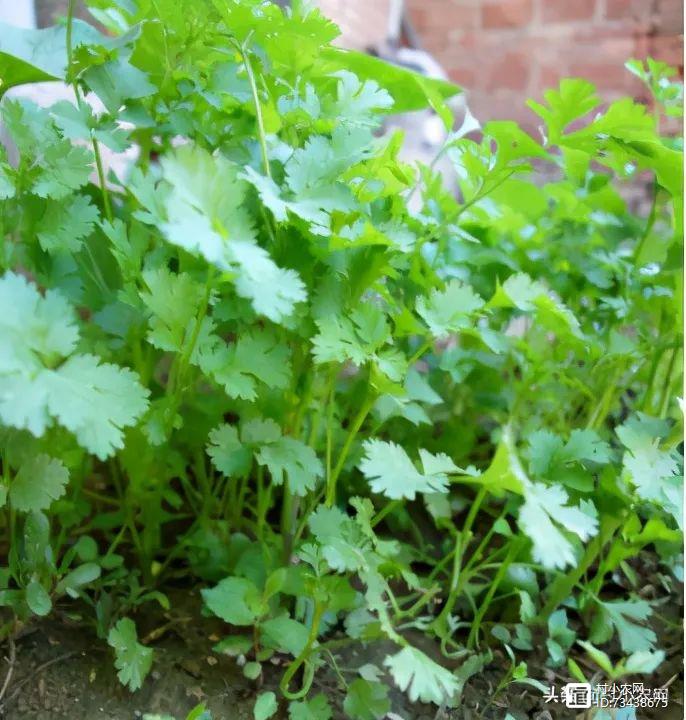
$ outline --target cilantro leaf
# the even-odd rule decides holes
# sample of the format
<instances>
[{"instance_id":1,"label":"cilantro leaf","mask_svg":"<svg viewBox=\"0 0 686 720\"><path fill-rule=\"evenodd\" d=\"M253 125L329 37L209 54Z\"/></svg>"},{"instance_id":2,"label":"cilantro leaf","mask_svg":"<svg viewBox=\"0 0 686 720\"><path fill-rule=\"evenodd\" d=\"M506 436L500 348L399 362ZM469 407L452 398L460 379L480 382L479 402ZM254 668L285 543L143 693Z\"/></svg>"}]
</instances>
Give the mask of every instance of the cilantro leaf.
<instances>
[{"instance_id":1,"label":"cilantro leaf","mask_svg":"<svg viewBox=\"0 0 686 720\"><path fill-rule=\"evenodd\" d=\"M417 311L427 324L433 336L437 338L445 337L462 329L469 323L469 316L484 306L484 301L477 295L470 286L457 280L451 280L443 291L433 290L428 298L421 296L417 302Z\"/></svg>"},{"instance_id":2,"label":"cilantro leaf","mask_svg":"<svg viewBox=\"0 0 686 720\"><path fill-rule=\"evenodd\" d=\"M271 691L260 693L255 703L253 712L254 720L267 720L275 714L278 708L278 706L275 693Z\"/></svg>"},{"instance_id":3,"label":"cilantro leaf","mask_svg":"<svg viewBox=\"0 0 686 720\"><path fill-rule=\"evenodd\" d=\"M577 536L584 541L598 533L598 519L596 509L590 501L582 501L579 507L569 506L567 493L560 487L554 486L548 487L540 483L529 483L524 489L525 499L524 505L520 508L518 522L523 532L533 541L533 558L549 569L563 568L574 563L576 559L573 546L558 525Z\"/></svg>"},{"instance_id":4,"label":"cilantro leaf","mask_svg":"<svg viewBox=\"0 0 686 720\"><path fill-rule=\"evenodd\" d=\"M618 601L599 602L599 611L593 622L591 641L596 642L607 642L613 634L613 629L617 632L622 649L626 653L654 650L657 641L657 637L653 630L638 623L648 620L652 612L650 604L646 600Z\"/></svg>"},{"instance_id":5,"label":"cilantro leaf","mask_svg":"<svg viewBox=\"0 0 686 720\"><path fill-rule=\"evenodd\" d=\"M255 330L244 334L232 345L227 345L215 337L208 343L200 343L196 360L201 369L222 385L229 396L250 400L255 400L259 382L272 389L282 389L286 387L290 378L289 348L280 343L272 333L266 330Z\"/></svg>"},{"instance_id":6,"label":"cilantro leaf","mask_svg":"<svg viewBox=\"0 0 686 720\"><path fill-rule=\"evenodd\" d=\"M290 720L330 720L332 716L332 711L327 700L325 695L321 693L308 700L300 701L294 701L289 704L289 716Z\"/></svg>"},{"instance_id":7,"label":"cilantro leaf","mask_svg":"<svg viewBox=\"0 0 686 720\"><path fill-rule=\"evenodd\" d=\"M387 656L383 663L388 668L396 684L402 691L406 691L411 702L432 702L440 705L451 699L458 689L459 685L457 678L447 670L436 663L419 650L409 645L396 654Z\"/></svg>"},{"instance_id":8,"label":"cilantro leaf","mask_svg":"<svg viewBox=\"0 0 686 720\"><path fill-rule=\"evenodd\" d=\"M413 500L417 493L445 493L448 489L448 474L459 472L459 469L446 454L433 455L425 450L419 450L424 472L418 471L403 448L392 442L371 439L364 442L364 457L358 467L370 482L370 486L373 492L380 492L393 499L405 498Z\"/></svg>"},{"instance_id":9,"label":"cilantro leaf","mask_svg":"<svg viewBox=\"0 0 686 720\"><path fill-rule=\"evenodd\" d=\"M82 240L90 235L94 226L99 221L99 214L97 208L91 204L88 197L81 195L75 195L67 201L60 202L54 201L48 201L45 212L37 224L36 232L42 248L47 252L77 252L80 248Z\"/></svg>"},{"instance_id":10,"label":"cilantro leaf","mask_svg":"<svg viewBox=\"0 0 686 720\"><path fill-rule=\"evenodd\" d=\"M27 459L20 467L10 486L9 495L12 505L16 510L27 512L43 510L49 508L52 502L63 495L69 479L69 472L60 460L44 454L38 454Z\"/></svg>"},{"instance_id":11,"label":"cilantro leaf","mask_svg":"<svg viewBox=\"0 0 686 720\"><path fill-rule=\"evenodd\" d=\"M202 589L201 593L206 606L215 615L230 624L238 626L252 625L259 614L260 595L257 588L249 579L236 577L229 577L220 581L215 587Z\"/></svg>"},{"instance_id":12,"label":"cilantro leaf","mask_svg":"<svg viewBox=\"0 0 686 720\"><path fill-rule=\"evenodd\" d=\"M0 395L0 421L14 427L27 429L36 436L42 436L53 419L74 433L79 443L103 460L123 444L123 429L134 424L147 408L148 389L143 389L133 371L102 362L96 356L72 354L78 339L78 332L70 306L57 292L49 291L43 296L21 276L7 272L0 280Z\"/></svg>"},{"instance_id":13,"label":"cilantro leaf","mask_svg":"<svg viewBox=\"0 0 686 720\"><path fill-rule=\"evenodd\" d=\"M151 669L153 657L153 650L137 642L137 635L135 623L130 618L121 618L110 630L108 636L108 644L115 650L115 663L120 681L130 689L134 691L140 689L145 678Z\"/></svg>"},{"instance_id":14,"label":"cilantro leaf","mask_svg":"<svg viewBox=\"0 0 686 720\"><path fill-rule=\"evenodd\" d=\"M237 429L233 425L223 424L211 430L208 438L207 453L218 470L228 477L242 476L250 469L252 457L250 451L240 442Z\"/></svg>"},{"instance_id":15,"label":"cilantro leaf","mask_svg":"<svg viewBox=\"0 0 686 720\"><path fill-rule=\"evenodd\" d=\"M152 314L149 323L148 339L157 348L167 351L180 351L185 337L196 315L204 294L204 288L186 273L175 274L165 267L144 271L143 276L147 289L139 295Z\"/></svg>"},{"instance_id":16,"label":"cilantro leaf","mask_svg":"<svg viewBox=\"0 0 686 720\"><path fill-rule=\"evenodd\" d=\"M303 496L315 488L317 481L324 473L323 466L313 449L295 438L287 437L282 437L272 443L262 446L256 456L257 461L262 465L267 465L275 485L282 485L287 475L290 490L296 495Z\"/></svg>"},{"instance_id":17,"label":"cilantro leaf","mask_svg":"<svg viewBox=\"0 0 686 720\"><path fill-rule=\"evenodd\" d=\"M348 687L343 706L346 716L354 720L381 720L390 709L391 705L387 687L378 682L371 682L362 678L355 678Z\"/></svg>"},{"instance_id":18,"label":"cilantro leaf","mask_svg":"<svg viewBox=\"0 0 686 720\"><path fill-rule=\"evenodd\" d=\"M157 219L159 200L165 204L166 218L159 219L163 231L170 242L202 256L210 263L233 276L238 294L250 300L256 311L277 322L290 315L295 305L306 298L305 287L295 271L278 267L265 249L256 244L254 221L245 206L246 184L239 176L238 167L221 156L215 157L200 148L188 145L180 148L162 159L163 177L167 185L166 191L160 195L160 190L149 198L143 181L139 181L136 188L140 200L154 213L153 218Z\"/></svg>"},{"instance_id":19,"label":"cilantro leaf","mask_svg":"<svg viewBox=\"0 0 686 720\"><path fill-rule=\"evenodd\" d=\"M679 472L679 463L676 451L659 449L660 441L655 432L659 429L649 417L639 415L630 419L616 430L617 435L626 449L623 460L625 475L634 487L638 496L644 500L661 505L673 515L680 527L683 527L683 515L681 499L683 480Z\"/></svg>"}]
</instances>

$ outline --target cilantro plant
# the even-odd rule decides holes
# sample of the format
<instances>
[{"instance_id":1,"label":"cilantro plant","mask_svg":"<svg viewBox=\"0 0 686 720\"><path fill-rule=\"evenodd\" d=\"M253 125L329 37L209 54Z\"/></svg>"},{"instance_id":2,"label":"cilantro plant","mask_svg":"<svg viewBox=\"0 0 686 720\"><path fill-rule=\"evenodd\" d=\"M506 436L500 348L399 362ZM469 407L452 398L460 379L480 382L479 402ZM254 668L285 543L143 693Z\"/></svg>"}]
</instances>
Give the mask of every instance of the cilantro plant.
<instances>
[{"instance_id":1,"label":"cilantro plant","mask_svg":"<svg viewBox=\"0 0 686 720\"><path fill-rule=\"evenodd\" d=\"M457 705L465 682L492 658L489 648L503 642L513 663L501 683L528 682L526 659L542 636L552 668L581 652L611 677L653 671L663 659L650 600L638 596L641 569L632 560L649 551L663 565L665 593L681 579L681 425L683 188L681 143L660 135L661 117L677 115L681 88L659 62L628 64L655 94L654 112L626 98L604 106L591 83L569 79L530 106L541 120L541 141L504 120L456 130L446 101L458 88L332 45L338 29L318 12L294 1L289 11L257 0L89 0L98 28L72 19L43 31L0 28L0 93L18 84L61 78L73 88L73 99L44 108L5 96L0 108L11 143L0 155L0 501L6 562L0 573L5 636L70 596L89 608L95 630L112 647L120 680L135 691L154 662L154 650L136 633L135 612L145 602L169 606L164 587L171 581L197 584L207 611L225 622L226 634L214 650L239 657L247 677L259 683L269 658L288 657L279 688L258 695L254 716L267 719L287 699L291 720L333 717L329 699L318 691L317 672L333 668L345 693L341 710L355 720L382 717L390 708L389 683L416 702ZM403 137L378 133L384 115L430 107L451 131L440 154L451 159L460 187L456 198L433 167L400 160ZM346 670L335 659L351 644L390 648L379 663ZM647 207L628 201L626 190L643 183L653 187ZM110 159L125 150L131 161L122 169Z\"/></svg>"}]
</instances>

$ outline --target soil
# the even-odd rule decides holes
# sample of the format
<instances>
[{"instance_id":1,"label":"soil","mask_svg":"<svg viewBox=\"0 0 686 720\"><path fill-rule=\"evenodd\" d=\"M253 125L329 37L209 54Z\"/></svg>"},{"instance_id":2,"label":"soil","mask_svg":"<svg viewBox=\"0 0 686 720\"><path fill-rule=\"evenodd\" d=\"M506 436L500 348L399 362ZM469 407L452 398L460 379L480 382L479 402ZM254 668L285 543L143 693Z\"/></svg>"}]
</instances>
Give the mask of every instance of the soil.
<instances>
[{"instance_id":1,"label":"soil","mask_svg":"<svg viewBox=\"0 0 686 720\"><path fill-rule=\"evenodd\" d=\"M225 632L221 622L200 616L199 592L184 590L172 595L170 612L136 616L141 638L155 650L153 670L136 694L123 688L116 677L111 650L88 626L73 621L74 611L31 624L15 641L15 660L10 681L0 705L0 720L134 720L148 713L168 714L180 720L195 706L204 701L214 720L251 720L257 685L244 677L236 659L211 652L211 647ZM508 663L504 654L495 651L493 662L467 682L460 709L444 711L419 703L409 706L404 693L392 692L393 720L502 720L508 712L517 720L586 719L561 705L545 705L539 689L513 683L495 696L495 690ZM649 687L659 687L671 679L669 707L654 714L639 710L638 719L676 720L683 717L682 665L681 639L655 678L635 678ZM339 660L342 668L355 667L371 662L381 666L389 647L362 645ZM333 672L318 673L314 692L325 692L335 710L335 720L343 720L342 703L344 695ZM556 674L535 661L528 657L530 675L560 687L570 680L560 668ZM260 690L276 690L283 668L268 664ZM0 686L7 671L7 657L0 668ZM285 703L274 719L287 720Z\"/></svg>"}]
</instances>

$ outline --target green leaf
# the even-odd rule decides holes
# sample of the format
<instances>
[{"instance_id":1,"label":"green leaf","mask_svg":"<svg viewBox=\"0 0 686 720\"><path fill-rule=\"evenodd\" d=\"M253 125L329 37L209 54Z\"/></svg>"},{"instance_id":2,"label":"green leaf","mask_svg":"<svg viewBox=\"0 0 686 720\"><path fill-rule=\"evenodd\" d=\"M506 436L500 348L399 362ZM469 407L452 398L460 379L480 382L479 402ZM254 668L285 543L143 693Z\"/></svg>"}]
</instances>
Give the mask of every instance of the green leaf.
<instances>
[{"instance_id":1,"label":"green leaf","mask_svg":"<svg viewBox=\"0 0 686 720\"><path fill-rule=\"evenodd\" d=\"M674 516L680 528L683 527L683 512L681 499L683 480L679 472L679 462L677 453L672 450L660 450L660 439L655 434L656 427L647 416L637 415L616 429L617 435L626 449L623 460L625 476L634 487L637 495L644 500L651 502L663 507Z\"/></svg>"},{"instance_id":2,"label":"green leaf","mask_svg":"<svg viewBox=\"0 0 686 720\"><path fill-rule=\"evenodd\" d=\"M26 588L26 601L29 608L33 613L39 616L45 616L52 610L52 604L50 596L41 583L36 580L32 580Z\"/></svg>"},{"instance_id":3,"label":"green leaf","mask_svg":"<svg viewBox=\"0 0 686 720\"><path fill-rule=\"evenodd\" d=\"M432 93L437 93L442 99L446 100L461 92L459 87L447 81L426 77L403 67L385 62L366 53L329 46L323 49L321 53L324 68L334 70L347 70L353 73L361 80L373 80L388 91L393 100L393 111L399 113L423 109L429 105L429 99L424 91L425 86L431 88Z\"/></svg>"},{"instance_id":4,"label":"green leaf","mask_svg":"<svg viewBox=\"0 0 686 720\"><path fill-rule=\"evenodd\" d=\"M598 533L598 519L596 509L590 501L582 501L579 507L567 505L568 499L567 493L560 487L554 486L548 487L540 483L531 483L525 489L525 501L519 512L518 522L521 529L533 541L533 558L549 569L564 568L577 562L573 545L564 532L576 535L584 542Z\"/></svg>"},{"instance_id":5,"label":"green leaf","mask_svg":"<svg viewBox=\"0 0 686 720\"><path fill-rule=\"evenodd\" d=\"M22 84L65 79L67 61L66 50L66 27L61 25L42 29L17 28L0 21L0 96L10 88ZM93 27L76 19L73 24L73 42L74 46L84 42L95 42L102 37Z\"/></svg>"},{"instance_id":6,"label":"green leaf","mask_svg":"<svg viewBox=\"0 0 686 720\"><path fill-rule=\"evenodd\" d=\"M268 691L260 694L255 703L253 712L254 720L266 720L274 715L278 708L275 692Z\"/></svg>"},{"instance_id":7,"label":"green leaf","mask_svg":"<svg viewBox=\"0 0 686 720\"><path fill-rule=\"evenodd\" d=\"M433 455L424 450L419 451L424 473L418 471L403 448L394 443L371 439L364 442L365 456L358 467L368 480L372 491L382 493L392 499L406 498L413 500L417 493L445 493L448 489L448 474L461 472L446 454Z\"/></svg>"},{"instance_id":8,"label":"green leaf","mask_svg":"<svg viewBox=\"0 0 686 720\"><path fill-rule=\"evenodd\" d=\"M44 454L40 454L27 459L21 466L10 486L9 494L10 500L14 509L25 512L43 510L49 508L52 502L63 495L69 479L69 472L61 461Z\"/></svg>"},{"instance_id":9,"label":"green leaf","mask_svg":"<svg viewBox=\"0 0 686 720\"><path fill-rule=\"evenodd\" d=\"M247 662L243 667L243 675L247 678L252 680L256 680L260 676L262 671L262 665L258 662Z\"/></svg>"},{"instance_id":10,"label":"green leaf","mask_svg":"<svg viewBox=\"0 0 686 720\"><path fill-rule=\"evenodd\" d=\"M267 646L283 652L287 652L295 657L299 655L307 643L309 632L308 628L302 623L283 615L281 616L267 620L260 624L264 642Z\"/></svg>"},{"instance_id":11,"label":"green leaf","mask_svg":"<svg viewBox=\"0 0 686 720\"><path fill-rule=\"evenodd\" d=\"M254 584L246 578L228 577L219 582L214 588L203 589L201 593L206 606L214 614L231 625L242 626L253 624L258 616L260 607L260 594Z\"/></svg>"},{"instance_id":12,"label":"green leaf","mask_svg":"<svg viewBox=\"0 0 686 720\"><path fill-rule=\"evenodd\" d=\"M661 650L652 652L650 651L640 651L632 653L627 659L624 665L624 669L627 674L652 674L662 663L665 659L665 652Z\"/></svg>"},{"instance_id":13,"label":"green leaf","mask_svg":"<svg viewBox=\"0 0 686 720\"><path fill-rule=\"evenodd\" d=\"M37 235L42 248L48 253L69 252L77 252L81 247L83 239L88 237L99 219L99 214L97 208L91 204L87 196L76 195L63 202L48 201L45 212L37 224Z\"/></svg>"},{"instance_id":14,"label":"green leaf","mask_svg":"<svg viewBox=\"0 0 686 720\"><path fill-rule=\"evenodd\" d=\"M558 90L547 90L544 95L548 108L530 100L526 104L546 122L548 139L551 144L557 143L565 129L575 120L584 116L596 107L601 102L595 92L595 87L589 82L579 79L562 79Z\"/></svg>"},{"instance_id":15,"label":"green leaf","mask_svg":"<svg viewBox=\"0 0 686 720\"><path fill-rule=\"evenodd\" d=\"M61 579L57 586L57 591L62 592L66 591L71 597L78 597L77 590L81 587L91 583L100 577L101 571L100 566L93 562L85 563L70 571L65 577Z\"/></svg>"},{"instance_id":16,"label":"green leaf","mask_svg":"<svg viewBox=\"0 0 686 720\"><path fill-rule=\"evenodd\" d=\"M150 197L142 179L135 183L133 191L138 193L139 200L149 209L170 242L203 257L233 280L239 295L250 300L256 312L276 322L280 322L292 313L295 305L306 298L305 287L294 270L278 268L265 249L256 244L254 221L245 206L247 184L238 178L238 167L221 156L212 156L201 148L187 145L164 157L162 161L163 176L166 183L165 193ZM161 201L165 205L166 217L159 217Z\"/></svg>"},{"instance_id":17,"label":"green leaf","mask_svg":"<svg viewBox=\"0 0 686 720\"><path fill-rule=\"evenodd\" d=\"M91 354L72 354L79 336L72 309L59 293L49 290L43 296L21 276L8 272L0 280L0 422L20 429L25 428L38 437L42 436L54 420L75 434L80 445L103 460L123 445L123 429L134 424L147 408L148 390L141 387L136 374L125 368L102 362Z\"/></svg>"},{"instance_id":18,"label":"green leaf","mask_svg":"<svg viewBox=\"0 0 686 720\"><path fill-rule=\"evenodd\" d=\"M624 601L615 601L601 602L599 606L600 611L593 624L594 633L592 638L593 642L605 642L611 638L613 628L617 631L622 649L626 653L653 650L657 639L655 633L648 627L641 626L638 622L648 620L652 612L650 604L644 600ZM599 635L596 629L605 624L609 625L609 633L603 633Z\"/></svg>"},{"instance_id":19,"label":"green leaf","mask_svg":"<svg viewBox=\"0 0 686 720\"><path fill-rule=\"evenodd\" d=\"M260 382L272 389L282 389L286 387L290 378L289 348L278 341L274 334L266 330L254 330L244 334L232 345L228 345L215 338L200 346L196 360L201 369L222 385L229 396L250 400L255 400Z\"/></svg>"},{"instance_id":20,"label":"green leaf","mask_svg":"<svg viewBox=\"0 0 686 720\"><path fill-rule=\"evenodd\" d=\"M353 720L381 720L390 709L391 705L388 695L388 688L379 682L370 682L362 678L357 678L349 684L343 706L346 715Z\"/></svg>"},{"instance_id":21,"label":"green leaf","mask_svg":"<svg viewBox=\"0 0 686 720\"><path fill-rule=\"evenodd\" d=\"M458 682L455 676L447 670L436 663L419 650L410 646L407 646L397 654L385 657L384 664L389 670L397 686L403 691L407 692L410 702L432 702L440 705L451 699L458 690Z\"/></svg>"},{"instance_id":22,"label":"green leaf","mask_svg":"<svg viewBox=\"0 0 686 720\"><path fill-rule=\"evenodd\" d=\"M324 473L323 465L312 448L293 438L283 437L272 443L261 447L255 458L259 463L268 467L275 485L282 485L286 476L288 480L290 490L296 495L303 496L315 488L318 480Z\"/></svg>"},{"instance_id":23,"label":"green leaf","mask_svg":"<svg viewBox=\"0 0 686 720\"><path fill-rule=\"evenodd\" d=\"M186 273L175 274L165 267L144 271L143 276L147 290L141 292L140 297L152 314L149 323L148 339L156 347L162 350L179 352L183 346L184 338L192 334L192 324L198 313L205 291L203 286L196 282Z\"/></svg>"},{"instance_id":24,"label":"green leaf","mask_svg":"<svg viewBox=\"0 0 686 720\"><path fill-rule=\"evenodd\" d=\"M110 630L108 636L108 643L115 651L115 666L118 671L118 679L132 691L140 689L145 678L151 669L153 657L153 650L144 646L137 641L137 635L135 623L130 618L121 618Z\"/></svg>"},{"instance_id":25,"label":"green leaf","mask_svg":"<svg viewBox=\"0 0 686 720\"><path fill-rule=\"evenodd\" d=\"M289 704L289 716L290 720L331 720L332 714L331 708L324 694L319 694L308 700L300 701L294 701Z\"/></svg>"},{"instance_id":26,"label":"green leaf","mask_svg":"<svg viewBox=\"0 0 686 720\"><path fill-rule=\"evenodd\" d=\"M228 477L242 476L249 471L252 461L252 453L240 441L235 427L227 424L222 424L211 431L208 438L207 453L210 457L214 466L221 472Z\"/></svg>"},{"instance_id":27,"label":"green leaf","mask_svg":"<svg viewBox=\"0 0 686 720\"><path fill-rule=\"evenodd\" d=\"M417 303L417 311L427 324L433 336L437 338L442 338L459 331L470 324L470 316L483 307L484 302L473 290L470 286L457 280L451 280L443 291L433 290L428 298L420 297Z\"/></svg>"}]
</instances>

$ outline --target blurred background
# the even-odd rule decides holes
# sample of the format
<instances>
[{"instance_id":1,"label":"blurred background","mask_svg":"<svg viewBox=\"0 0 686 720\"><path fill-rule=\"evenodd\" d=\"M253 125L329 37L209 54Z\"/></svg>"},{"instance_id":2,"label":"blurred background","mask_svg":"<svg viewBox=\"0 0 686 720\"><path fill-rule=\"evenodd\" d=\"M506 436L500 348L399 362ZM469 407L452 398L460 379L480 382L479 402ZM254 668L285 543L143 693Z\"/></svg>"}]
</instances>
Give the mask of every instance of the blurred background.
<instances>
[{"instance_id":1,"label":"blurred background","mask_svg":"<svg viewBox=\"0 0 686 720\"><path fill-rule=\"evenodd\" d=\"M524 106L527 97L540 98L545 89L556 86L562 77L581 76L595 83L602 97L608 101L627 94L647 102L646 92L640 82L624 68L625 60L650 56L674 66L683 78L683 30L684 10L682 0L405 0L404 4L389 0L319 0L319 7L342 27L340 44L358 49L376 48L386 44L395 4L403 4L405 20L400 39L401 44L416 45L432 55L450 78L467 90L470 109L482 122L491 119L514 119L531 132L537 127L536 116Z\"/></svg>"},{"instance_id":2,"label":"blurred background","mask_svg":"<svg viewBox=\"0 0 686 720\"><path fill-rule=\"evenodd\" d=\"M683 77L683 0L313 0L318 6L342 28L339 45L373 52L397 61L399 48L413 48L398 61L418 67L427 74L443 74L465 88L471 110L482 123L490 119L515 119L531 132L536 132L537 118L525 106L527 97L540 98L544 89L555 86L563 76L582 76L594 82L606 101L628 94L640 100L647 100L644 88L623 66L626 59L651 56L675 66ZM66 0L0 0L0 20L5 12L32 15L39 26L49 25L66 10Z\"/></svg>"}]
</instances>

